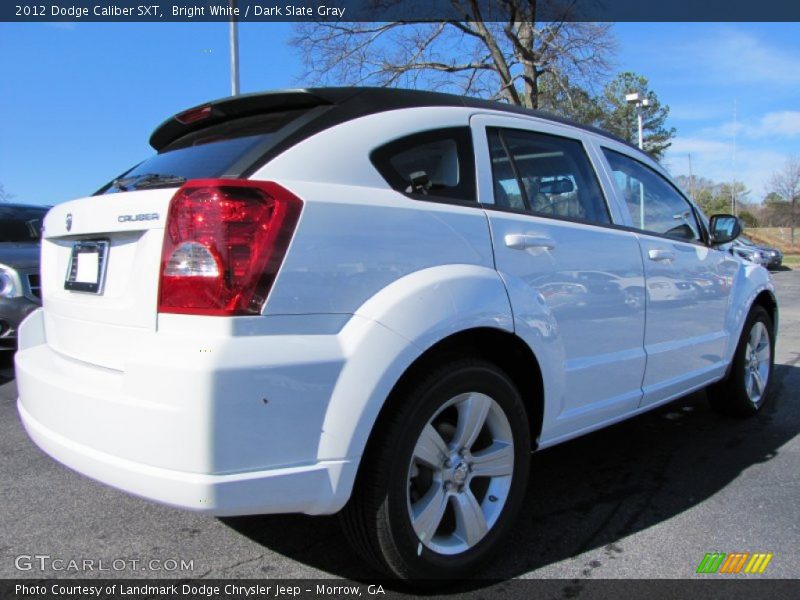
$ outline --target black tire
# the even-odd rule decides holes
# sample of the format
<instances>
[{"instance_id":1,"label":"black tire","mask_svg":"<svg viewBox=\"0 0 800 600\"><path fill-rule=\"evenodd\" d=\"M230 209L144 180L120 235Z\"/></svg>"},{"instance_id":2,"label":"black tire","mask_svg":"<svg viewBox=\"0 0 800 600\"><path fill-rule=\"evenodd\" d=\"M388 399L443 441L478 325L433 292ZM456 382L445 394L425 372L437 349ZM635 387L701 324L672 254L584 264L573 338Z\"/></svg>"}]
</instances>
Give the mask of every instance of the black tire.
<instances>
[{"instance_id":1,"label":"black tire","mask_svg":"<svg viewBox=\"0 0 800 600\"><path fill-rule=\"evenodd\" d=\"M754 416L768 402L773 379L775 339L772 320L769 314L763 307L756 305L751 310L745 322L740 339L735 352L733 362L726 378L708 388L707 395L712 408L719 413L728 416L743 418ZM752 389L748 391L748 372L751 368L751 358L748 354L748 345L753 329L762 327L766 329L766 338L769 344L768 370L765 384L759 396L754 399Z\"/></svg>"},{"instance_id":2,"label":"black tire","mask_svg":"<svg viewBox=\"0 0 800 600\"><path fill-rule=\"evenodd\" d=\"M522 399L510 378L497 366L483 360L460 359L429 372L410 383L392 405L392 413L388 414L372 437L362 462L351 499L341 515L346 536L354 547L370 564L391 576L409 580L423 580L464 577L475 574L475 570L493 554L518 513L526 491L531 446L528 418ZM423 544L412 523L411 504L417 479L413 479L412 457L425 428L430 424L441 433L441 439L454 448L458 434L454 424L451 442L443 430L454 413L458 422L461 418L460 405L447 406L467 392L494 400L492 416L486 417L484 427L501 422L513 438L513 450L506 453L513 456L513 467L506 465L511 473L504 504L498 512L494 503L499 499L487 490L474 490L481 480L478 475L471 474L464 485L456 485L448 480L449 492L438 491L446 498L443 502L454 515L459 499L446 494L472 494L481 510L494 511L495 519L481 539L466 550L456 554L442 554ZM433 545L437 531L443 531L446 519L441 517L428 542ZM451 477L464 465L460 462L444 476ZM481 453L477 440L470 450L478 448L475 458ZM484 442L489 430L481 429ZM502 477L488 481L509 481ZM497 416L501 410L506 422ZM457 524L450 535L457 533ZM433 481L428 492L437 484Z\"/></svg>"}]
</instances>

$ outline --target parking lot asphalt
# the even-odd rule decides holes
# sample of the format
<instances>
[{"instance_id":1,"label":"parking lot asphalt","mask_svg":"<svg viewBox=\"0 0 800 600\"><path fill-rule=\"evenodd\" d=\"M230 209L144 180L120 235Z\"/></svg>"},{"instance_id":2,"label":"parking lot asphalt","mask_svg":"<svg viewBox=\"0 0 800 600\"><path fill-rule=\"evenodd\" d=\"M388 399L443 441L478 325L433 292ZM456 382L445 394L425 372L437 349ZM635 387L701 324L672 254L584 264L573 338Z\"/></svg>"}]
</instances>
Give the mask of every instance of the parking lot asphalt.
<instances>
[{"instance_id":1,"label":"parking lot asphalt","mask_svg":"<svg viewBox=\"0 0 800 600\"><path fill-rule=\"evenodd\" d=\"M774 273L780 305L780 326L772 403L755 418L743 421L719 417L709 409L702 391L629 421L534 455L527 505L509 542L483 576L493 578L691 578L706 552L771 552L774 557L761 577L800 578L800 294L800 270ZM340 533L336 517L285 515L217 519L165 507L126 495L74 473L43 454L27 438L18 420L12 362L3 356L0 373L0 578L84 577L345 578L368 579L376 575L357 558ZM69 561L92 561L93 570L72 569Z\"/></svg>"}]
</instances>

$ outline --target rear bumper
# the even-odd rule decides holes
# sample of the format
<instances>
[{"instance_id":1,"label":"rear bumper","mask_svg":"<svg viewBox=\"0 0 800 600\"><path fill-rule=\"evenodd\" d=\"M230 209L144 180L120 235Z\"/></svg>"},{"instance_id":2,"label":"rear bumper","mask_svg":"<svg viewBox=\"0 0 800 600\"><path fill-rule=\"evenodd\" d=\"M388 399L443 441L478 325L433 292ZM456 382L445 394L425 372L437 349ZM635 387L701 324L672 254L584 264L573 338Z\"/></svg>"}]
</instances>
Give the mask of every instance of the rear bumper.
<instances>
[{"instance_id":1,"label":"rear bumper","mask_svg":"<svg viewBox=\"0 0 800 600\"><path fill-rule=\"evenodd\" d=\"M29 436L45 452L63 464L91 478L132 494L173 506L221 516L269 513L301 512L312 514L328 513L335 496L333 485L343 471L350 467L350 461L326 461L311 465L223 475L210 475L168 470L119 458L76 443L37 422L24 408L22 401L18 401L18 409L23 424Z\"/></svg>"},{"instance_id":2,"label":"rear bumper","mask_svg":"<svg viewBox=\"0 0 800 600\"><path fill-rule=\"evenodd\" d=\"M335 336L317 335L313 347L301 336L255 336L215 338L206 331L199 334L208 351L199 350L189 334L156 333L135 352L123 372L104 368L62 355L48 346L42 310L34 312L20 327L20 349L16 356L19 415L29 435L46 453L76 471L130 493L167 504L222 516L290 512L326 514L338 511L348 499L359 457L319 456L320 439L330 396L344 361ZM315 356L309 356L309 348L317 348Z\"/></svg>"}]
</instances>

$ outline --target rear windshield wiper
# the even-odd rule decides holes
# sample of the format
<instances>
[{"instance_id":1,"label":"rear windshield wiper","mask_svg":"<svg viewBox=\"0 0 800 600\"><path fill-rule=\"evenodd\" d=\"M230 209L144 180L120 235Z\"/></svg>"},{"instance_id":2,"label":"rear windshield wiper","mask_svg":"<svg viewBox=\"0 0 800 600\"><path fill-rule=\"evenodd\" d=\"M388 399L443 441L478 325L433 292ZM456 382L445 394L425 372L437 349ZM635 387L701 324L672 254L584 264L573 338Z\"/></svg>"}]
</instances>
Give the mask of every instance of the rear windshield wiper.
<instances>
[{"instance_id":1,"label":"rear windshield wiper","mask_svg":"<svg viewBox=\"0 0 800 600\"><path fill-rule=\"evenodd\" d=\"M117 188L124 191L163 186L178 185L182 184L186 182L186 178L179 176L166 174L148 173L143 174L119 178L113 181L112 185Z\"/></svg>"}]
</instances>

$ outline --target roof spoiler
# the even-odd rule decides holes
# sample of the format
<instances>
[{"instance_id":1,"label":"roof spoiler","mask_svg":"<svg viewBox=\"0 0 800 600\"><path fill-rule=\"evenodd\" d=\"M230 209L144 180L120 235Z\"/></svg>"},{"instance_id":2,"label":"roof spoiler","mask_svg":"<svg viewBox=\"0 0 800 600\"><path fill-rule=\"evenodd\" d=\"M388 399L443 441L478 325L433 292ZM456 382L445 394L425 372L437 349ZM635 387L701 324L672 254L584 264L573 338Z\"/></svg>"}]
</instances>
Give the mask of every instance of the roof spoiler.
<instances>
[{"instance_id":1,"label":"roof spoiler","mask_svg":"<svg viewBox=\"0 0 800 600\"><path fill-rule=\"evenodd\" d=\"M177 139L189 133L235 118L265 113L314 107L333 104L331 100L322 97L308 90L300 89L276 92L247 94L224 98L202 104L176 114L159 125L152 134L149 140L150 144L155 150L159 151Z\"/></svg>"}]
</instances>

